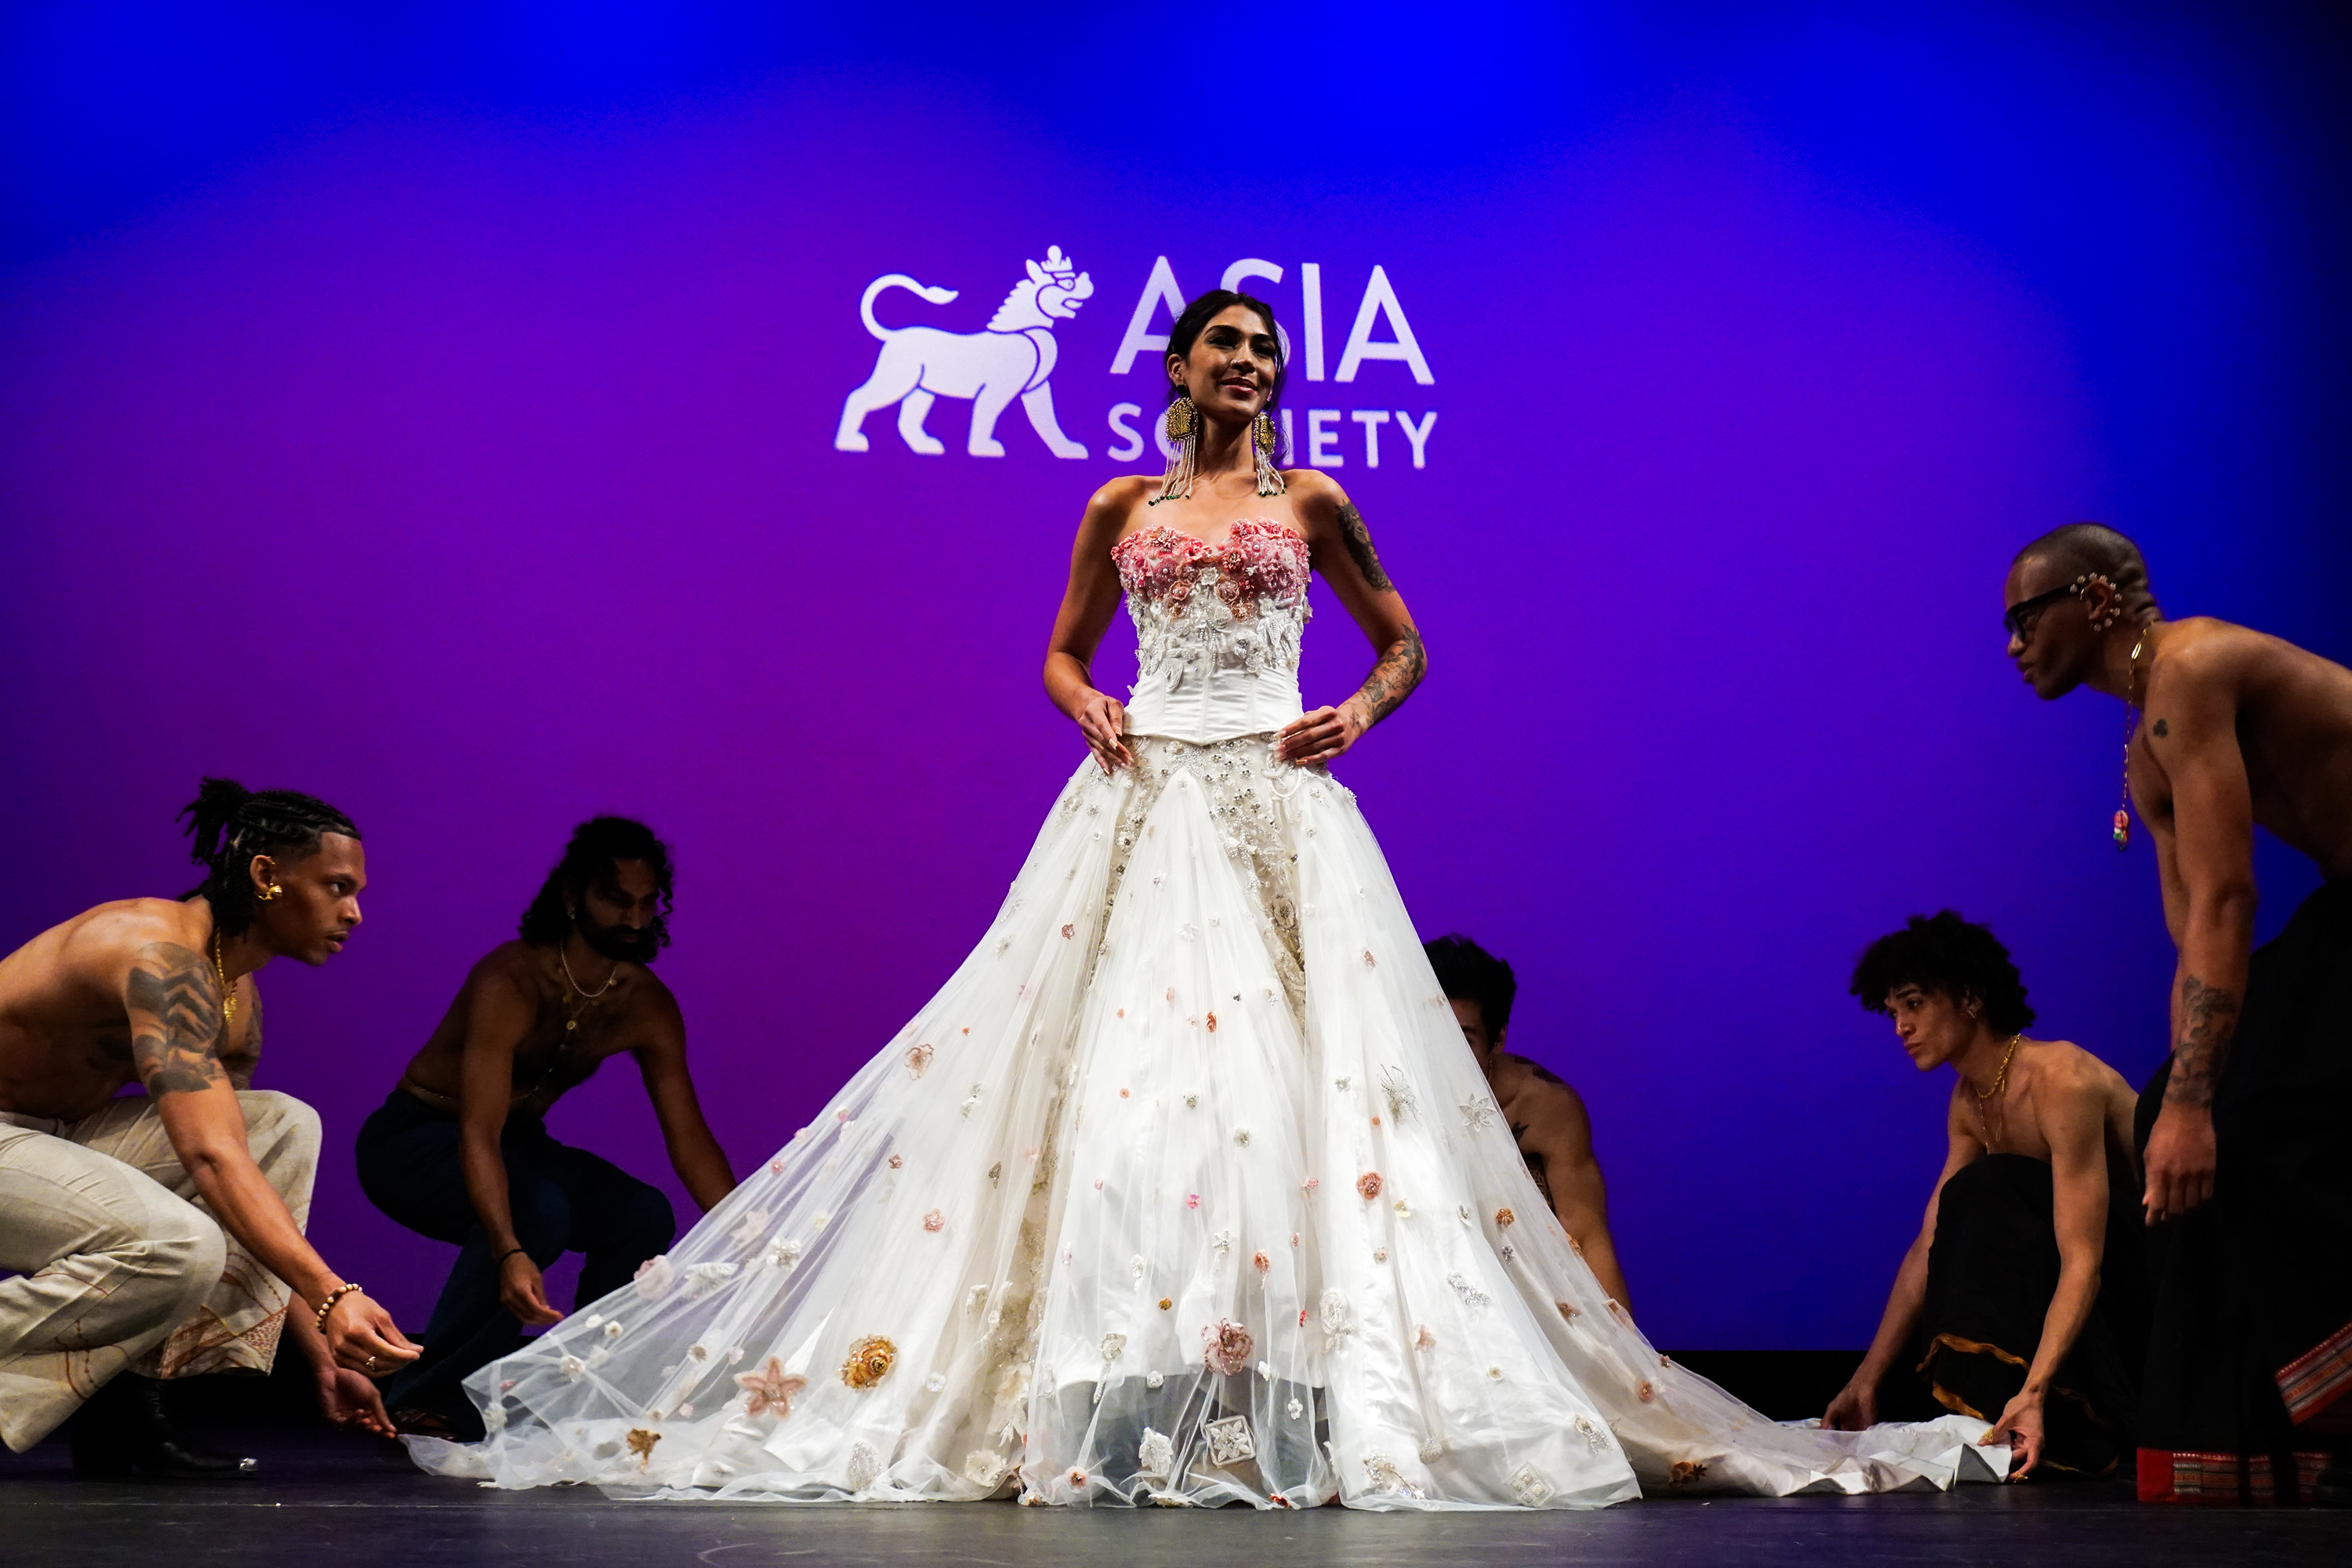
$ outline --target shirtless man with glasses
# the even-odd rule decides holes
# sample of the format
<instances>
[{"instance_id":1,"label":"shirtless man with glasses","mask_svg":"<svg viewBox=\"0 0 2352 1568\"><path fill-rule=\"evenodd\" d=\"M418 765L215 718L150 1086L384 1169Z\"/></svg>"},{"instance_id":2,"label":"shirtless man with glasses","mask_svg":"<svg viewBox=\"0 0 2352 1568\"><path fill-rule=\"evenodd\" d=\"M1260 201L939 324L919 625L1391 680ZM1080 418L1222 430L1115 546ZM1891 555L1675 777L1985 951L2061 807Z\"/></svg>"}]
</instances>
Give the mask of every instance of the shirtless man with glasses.
<instances>
[{"instance_id":1,"label":"shirtless man with glasses","mask_svg":"<svg viewBox=\"0 0 2352 1568\"><path fill-rule=\"evenodd\" d=\"M2272 636L2212 618L2163 619L2139 549L2116 531L2086 522L2059 529L2026 545L2011 563L2004 590L2009 654L2027 684L2046 701L2086 686L2126 702L2136 714L2126 769L2129 807L2149 829L2157 853L2164 912L2179 956L2170 1000L2172 1055L2142 1093L2137 1116L2156 1296L2153 1338L2137 1433L2143 1497L2201 1499L2319 1493L2351 1500L2345 1432L2352 1430L2352 670ZM2273 942L2253 950L2255 826L2312 858L2325 879ZM2130 821L2119 808L2114 837L2127 846Z\"/></svg>"}]
</instances>

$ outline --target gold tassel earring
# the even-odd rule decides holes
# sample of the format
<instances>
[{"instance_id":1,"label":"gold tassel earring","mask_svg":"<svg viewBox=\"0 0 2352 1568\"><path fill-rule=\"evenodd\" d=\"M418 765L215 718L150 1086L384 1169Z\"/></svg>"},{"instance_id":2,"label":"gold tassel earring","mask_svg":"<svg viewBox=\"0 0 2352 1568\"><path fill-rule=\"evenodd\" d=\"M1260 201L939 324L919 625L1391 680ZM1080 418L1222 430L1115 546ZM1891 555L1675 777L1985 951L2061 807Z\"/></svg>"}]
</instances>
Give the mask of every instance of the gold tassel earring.
<instances>
[{"instance_id":1,"label":"gold tassel earring","mask_svg":"<svg viewBox=\"0 0 2352 1568\"><path fill-rule=\"evenodd\" d=\"M1252 441L1256 483L1256 492L1261 498L1280 495L1286 491L1286 482L1277 467L1279 433L1270 409L1260 413L1252 423Z\"/></svg>"},{"instance_id":2,"label":"gold tassel earring","mask_svg":"<svg viewBox=\"0 0 2352 1568\"><path fill-rule=\"evenodd\" d=\"M1162 490L1150 504L1157 505L1160 500L1191 499L1194 484L1200 421L1197 410L1188 394L1181 393L1167 410L1162 426L1172 449L1165 473Z\"/></svg>"}]
</instances>

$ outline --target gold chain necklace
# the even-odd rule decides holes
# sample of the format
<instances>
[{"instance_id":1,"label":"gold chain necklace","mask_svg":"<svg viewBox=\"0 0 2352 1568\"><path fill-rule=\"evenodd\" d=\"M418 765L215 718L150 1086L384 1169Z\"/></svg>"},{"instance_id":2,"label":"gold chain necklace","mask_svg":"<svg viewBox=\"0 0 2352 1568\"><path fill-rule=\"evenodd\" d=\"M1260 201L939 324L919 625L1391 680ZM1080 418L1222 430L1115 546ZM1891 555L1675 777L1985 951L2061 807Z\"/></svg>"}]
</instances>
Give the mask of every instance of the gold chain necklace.
<instances>
[{"instance_id":1,"label":"gold chain necklace","mask_svg":"<svg viewBox=\"0 0 2352 1568\"><path fill-rule=\"evenodd\" d=\"M1995 1100L2003 1092L2011 1066L2021 1040L2021 1033L2011 1037L1992 1086L1986 1090L1971 1090L1980 1103Z\"/></svg>"},{"instance_id":2,"label":"gold chain necklace","mask_svg":"<svg viewBox=\"0 0 2352 1568\"><path fill-rule=\"evenodd\" d=\"M212 955L221 992L221 1020L224 1033L234 1021L236 1006L236 1002L231 984L226 976L223 958L224 943L217 928L213 934Z\"/></svg>"},{"instance_id":3,"label":"gold chain necklace","mask_svg":"<svg viewBox=\"0 0 2352 1568\"><path fill-rule=\"evenodd\" d=\"M2157 623L2151 622L2143 627L2128 656L2127 689L2126 697L2127 715L2123 753L2123 778L2121 802L2113 820L2112 837L2119 851L2127 849L2131 835L2131 799L2130 778L2131 752L2139 719L2139 708L2136 700L2138 689L2138 662Z\"/></svg>"},{"instance_id":4,"label":"gold chain necklace","mask_svg":"<svg viewBox=\"0 0 2352 1568\"><path fill-rule=\"evenodd\" d=\"M606 980L595 992L590 992L581 985L568 965L568 955L562 946L559 946L559 962L563 974L571 989L585 1005L574 1010L568 998L566 1005L567 1015L566 1033L577 1032L580 1018L616 983L621 964L616 960Z\"/></svg>"}]
</instances>

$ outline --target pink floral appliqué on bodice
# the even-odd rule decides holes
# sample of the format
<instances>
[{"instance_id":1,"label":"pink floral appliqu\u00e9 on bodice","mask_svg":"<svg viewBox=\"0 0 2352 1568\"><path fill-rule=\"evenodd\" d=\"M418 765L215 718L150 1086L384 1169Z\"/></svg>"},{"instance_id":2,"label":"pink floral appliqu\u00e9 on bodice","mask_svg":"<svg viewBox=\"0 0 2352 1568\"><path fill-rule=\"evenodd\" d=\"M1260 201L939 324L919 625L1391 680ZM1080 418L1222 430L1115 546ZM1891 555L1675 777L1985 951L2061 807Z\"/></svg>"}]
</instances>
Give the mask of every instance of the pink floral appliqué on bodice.
<instances>
[{"instance_id":1,"label":"pink floral appliqu\u00e9 on bodice","mask_svg":"<svg viewBox=\"0 0 2352 1568\"><path fill-rule=\"evenodd\" d=\"M1129 709L1131 731L1203 741L1276 728L1299 713L1297 680L1301 634L1308 615L1309 550L1301 535L1270 519L1245 519L1234 522L1223 545L1214 545L1164 525L1153 525L1118 541L1111 551L1138 633L1138 679Z\"/></svg>"}]
</instances>

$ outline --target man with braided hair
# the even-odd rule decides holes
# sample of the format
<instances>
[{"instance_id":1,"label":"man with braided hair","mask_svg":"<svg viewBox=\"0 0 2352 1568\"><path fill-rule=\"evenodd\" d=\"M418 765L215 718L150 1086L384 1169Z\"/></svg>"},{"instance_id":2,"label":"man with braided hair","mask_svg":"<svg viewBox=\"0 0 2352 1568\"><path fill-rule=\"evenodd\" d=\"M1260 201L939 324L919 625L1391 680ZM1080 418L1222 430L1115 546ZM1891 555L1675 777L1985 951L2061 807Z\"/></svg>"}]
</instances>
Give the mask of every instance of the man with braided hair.
<instances>
[{"instance_id":1,"label":"man with braided hair","mask_svg":"<svg viewBox=\"0 0 2352 1568\"><path fill-rule=\"evenodd\" d=\"M346 816L311 796L208 779L185 812L205 880L182 900L134 899L100 905L41 934L0 961L0 1266L17 1277L0 1281L0 1441L22 1452L73 1415L77 1474L224 1478L251 1473L255 1461L214 1452L183 1436L167 1416L161 1381L216 1371L268 1372L282 1328L289 1328L317 1366L329 1415L389 1432L371 1381L417 1354L383 1310L328 1266L303 1237L320 1138L316 1113L289 1097L249 1088L261 1044L261 1006L253 973L279 955L317 966L339 951L357 922L365 874L358 832ZM116 1097L135 1080L146 1095Z\"/></svg>"},{"instance_id":2,"label":"man with braided hair","mask_svg":"<svg viewBox=\"0 0 2352 1568\"><path fill-rule=\"evenodd\" d=\"M2084 686L2124 700L2131 711L2125 787L2156 848L2163 910L2179 956L2171 993L2171 1055L2140 1096L2138 1116L2155 1299L2150 1352L2137 1427L2142 1498L2182 1501L2352 1500L2352 670L2267 634L2208 617L2163 618L2138 548L2116 531L2084 522L2053 531L2017 552L2004 584L2009 656L2038 697L2053 700ZM2255 826L2312 858L2324 879L2269 944L2253 949ZM2114 836L2127 845L2130 816L2118 808Z\"/></svg>"}]
</instances>

